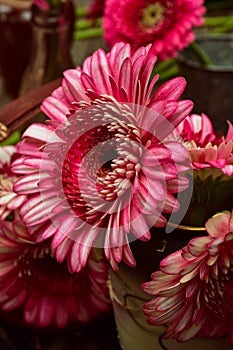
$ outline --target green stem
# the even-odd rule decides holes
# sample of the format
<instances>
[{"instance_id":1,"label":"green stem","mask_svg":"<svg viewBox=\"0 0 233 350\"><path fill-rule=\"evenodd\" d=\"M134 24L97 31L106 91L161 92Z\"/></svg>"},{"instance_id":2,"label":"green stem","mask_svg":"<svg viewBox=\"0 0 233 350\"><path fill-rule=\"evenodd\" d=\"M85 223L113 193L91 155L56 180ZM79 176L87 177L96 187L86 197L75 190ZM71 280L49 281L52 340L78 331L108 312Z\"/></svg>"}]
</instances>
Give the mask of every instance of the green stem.
<instances>
[{"instance_id":1,"label":"green stem","mask_svg":"<svg viewBox=\"0 0 233 350\"><path fill-rule=\"evenodd\" d=\"M74 34L74 39L77 40L82 40L92 38L102 37L103 33L102 29L100 28L91 28L89 29L88 29L80 31L75 31Z\"/></svg>"},{"instance_id":2,"label":"green stem","mask_svg":"<svg viewBox=\"0 0 233 350\"><path fill-rule=\"evenodd\" d=\"M0 143L0 146L13 145L17 144L20 140L20 137L21 135L19 131L15 131L15 132L11 134L8 138Z\"/></svg>"},{"instance_id":3,"label":"green stem","mask_svg":"<svg viewBox=\"0 0 233 350\"><path fill-rule=\"evenodd\" d=\"M174 65L175 61L174 59L170 58L158 63L155 68L156 73L158 73L163 72L163 71L168 69L172 66Z\"/></svg>"},{"instance_id":4,"label":"green stem","mask_svg":"<svg viewBox=\"0 0 233 350\"><path fill-rule=\"evenodd\" d=\"M178 65L176 64L175 64L169 69L167 69L167 70L160 73L159 72L160 83L161 81L162 80L166 80L178 75L179 71Z\"/></svg>"},{"instance_id":5,"label":"green stem","mask_svg":"<svg viewBox=\"0 0 233 350\"><path fill-rule=\"evenodd\" d=\"M79 7L75 8L75 11L76 17L81 18L85 17L87 14L87 7Z\"/></svg>"},{"instance_id":6,"label":"green stem","mask_svg":"<svg viewBox=\"0 0 233 350\"><path fill-rule=\"evenodd\" d=\"M75 29L78 30L82 30L91 28L96 27L94 28L99 27L101 27L102 22L101 18L94 20L90 20L78 19L75 23Z\"/></svg>"},{"instance_id":7,"label":"green stem","mask_svg":"<svg viewBox=\"0 0 233 350\"><path fill-rule=\"evenodd\" d=\"M225 25L227 23L233 23L233 16L217 16L215 17L205 17L204 27L205 26L212 26Z\"/></svg>"},{"instance_id":8,"label":"green stem","mask_svg":"<svg viewBox=\"0 0 233 350\"><path fill-rule=\"evenodd\" d=\"M189 46L189 47L193 52L198 59L200 63L207 67L213 65L213 63L209 57L201 48L196 42L192 42Z\"/></svg>"},{"instance_id":9,"label":"green stem","mask_svg":"<svg viewBox=\"0 0 233 350\"><path fill-rule=\"evenodd\" d=\"M215 34L218 34L225 33L229 32L233 30L233 22L228 22L230 23L225 23L225 25L215 28L214 28L212 32Z\"/></svg>"}]
</instances>

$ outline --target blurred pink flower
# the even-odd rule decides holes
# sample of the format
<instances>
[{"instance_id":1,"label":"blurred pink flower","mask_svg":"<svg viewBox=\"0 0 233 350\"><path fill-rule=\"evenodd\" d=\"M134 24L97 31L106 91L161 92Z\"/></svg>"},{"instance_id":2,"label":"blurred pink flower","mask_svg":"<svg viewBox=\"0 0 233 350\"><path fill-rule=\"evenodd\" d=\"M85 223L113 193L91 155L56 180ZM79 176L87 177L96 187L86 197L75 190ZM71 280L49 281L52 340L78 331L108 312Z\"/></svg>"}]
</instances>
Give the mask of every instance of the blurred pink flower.
<instances>
[{"instance_id":1,"label":"blurred pink flower","mask_svg":"<svg viewBox=\"0 0 233 350\"><path fill-rule=\"evenodd\" d=\"M149 48L141 48L132 56L129 45L117 44L108 55L100 49L84 62L83 68L66 71L62 86L43 102L42 110L51 118L47 125L34 124L28 128L18 149L23 156L14 162L13 170L23 175L16 183L15 188L19 194L29 194L29 199L20 212L25 223L32 228L44 224L43 238L52 237L57 259L61 262L68 256L69 270L78 271L84 267L92 246L101 246L114 269L121 260L131 266L135 266L135 261L129 246L129 231L135 239L150 240L150 226L164 226L167 222L162 214L178 209L179 203L173 195L187 187L188 183L187 179L179 174L188 167L183 164L187 157L185 148L178 142L167 142L165 147L162 141L187 115L192 107L192 101L177 101L186 85L184 79L179 78L169 81L151 95L157 77L149 82L155 59L147 59Z\"/></svg>"},{"instance_id":2,"label":"blurred pink flower","mask_svg":"<svg viewBox=\"0 0 233 350\"><path fill-rule=\"evenodd\" d=\"M14 183L17 179L16 175L12 172L11 165L11 157L16 153L16 147L12 146L5 146L0 148L0 221L4 219L15 210L20 208L20 207L25 201L27 197L26 195L20 195L15 192L13 188Z\"/></svg>"},{"instance_id":3,"label":"blurred pink flower","mask_svg":"<svg viewBox=\"0 0 233 350\"><path fill-rule=\"evenodd\" d=\"M50 240L46 240L42 242L36 242L34 237L29 234L25 226L19 220L12 222L0 222L0 301L3 311L10 311L22 307L25 322L38 327L45 327L50 325L54 325L58 327L64 327L68 321L78 321L82 323L90 322L96 317L110 309L110 301L108 295L108 289L106 284L108 273L108 269L107 265L103 260L99 262L89 259L84 270L77 274L70 274L65 263L59 264L54 257L53 252L50 248Z\"/></svg>"},{"instance_id":4,"label":"blurred pink flower","mask_svg":"<svg viewBox=\"0 0 233 350\"><path fill-rule=\"evenodd\" d=\"M51 8L50 7L49 1L45 0L33 0L34 5L35 5L42 10L47 11Z\"/></svg>"},{"instance_id":5,"label":"blurred pink flower","mask_svg":"<svg viewBox=\"0 0 233 350\"><path fill-rule=\"evenodd\" d=\"M167 58L176 56L177 52L185 47L195 39L192 28L203 24L203 20L202 16L206 10L203 6L204 0L136 0L106 0L103 22L104 37L108 45L111 47L117 42L127 42L131 44L134 50L143 45L152 44L151 54L156 55L159 59L163 60Z\"/></svg>"},{"instance_id":6,"label":"blurred pink flower","mask_svg":"<svg viewBox=\"0 0 233 350\"><path fill-rule=\"evenodd\" d=\"M233 304L232 300L233 280L233 213L225 212L217 214L207 221L206 228L208 235L192 239L185 248L166 257L160 264L160 271L157 271L152 274L152 281L144 283L142 287L144 291L156 297L144 304L144 311L148 319L149 324L154 325L162 325L166 326L165 338L174 338L181 342L186 341L196 336L215 338L219 337L225 334L229 334L231 343L233 344Z\"/></svg>"},{"instance_id":7,"label":"blurred pink flower","mask_svg":"<svg viewBox=\"0 0 233 350\"><path fill-rule=\"evenodd\" d=\"M214 132L212 123L208 117L204 114L200 115L192 115L188 117L177 127L177 131L181 136L189 152L190 157L194 169L213 168L217 168L224 174L228 176L233 175L233 125L229 122L229 129L226 137L217 138Z\"/></svg>"},{"instance_id":8,"label":"blurred pink flower","mask_svg":"<svg viewBox=\"0 0 233 350\"><path fill-rule=\"evenodd\" d=\"M90 5L89 5L87 14L87 18L94 19L96 19L103 16L104 8L106 0L93 0Z\"/></svg>"}]
</instances>

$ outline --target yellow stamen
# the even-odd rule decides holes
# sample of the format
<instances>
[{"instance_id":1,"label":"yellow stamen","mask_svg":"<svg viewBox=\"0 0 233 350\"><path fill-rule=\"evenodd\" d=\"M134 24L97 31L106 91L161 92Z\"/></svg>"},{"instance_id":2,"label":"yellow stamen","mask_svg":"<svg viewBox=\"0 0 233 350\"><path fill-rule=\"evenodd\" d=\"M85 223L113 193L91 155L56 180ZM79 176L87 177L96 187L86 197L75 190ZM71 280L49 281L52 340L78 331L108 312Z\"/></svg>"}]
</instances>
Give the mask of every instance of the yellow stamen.
<instances>
[{"instance_id":1,"label":"yellow stamen","mask_svg":"<svg viewBox=\"0 0 233 350\"><path fill-rule=\"evenodd\" d=\"M159 22L163 19L164 8L160 3L156 2L147 6L142 12L142 23L144 27L153 27Z\"/></svg>"}]
</instances>

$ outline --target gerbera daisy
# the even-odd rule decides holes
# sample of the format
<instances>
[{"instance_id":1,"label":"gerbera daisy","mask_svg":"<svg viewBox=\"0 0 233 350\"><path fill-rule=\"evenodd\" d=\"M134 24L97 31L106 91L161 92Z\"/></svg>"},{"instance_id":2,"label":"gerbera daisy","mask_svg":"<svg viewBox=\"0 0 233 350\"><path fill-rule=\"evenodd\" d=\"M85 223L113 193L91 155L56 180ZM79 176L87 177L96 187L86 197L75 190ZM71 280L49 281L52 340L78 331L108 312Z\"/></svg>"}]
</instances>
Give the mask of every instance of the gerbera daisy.
<instances>
[{"instance_id":1,"label":"gerbera daisy","mask_svg":"<svg viewBox=\"0 0 233 350\"><path fill-rule=\"evenodd\" d=\"M212 173L215 169L219 169L224 174L228 176L233 175L233 125L229 122L229 129L226 137L217 138L214 132L212 123L208 117L204 114L200 115L192 115L187 117L177 128L177 132L182 138L189 153L193 168L199 170L199 169L212 168ZM215 171L216 175L220 173Z\"/></svg>"},{"instance_id":2,"label":"gerbera daisy","mask_svg":"<svg viewBox=\"0 0 233 350\"><path fill-rule=\"evenodd\" d=\"M103 312L108 311L110 303L108 296L108 291L106 283L108 272L107 264L103 260L98 262L89 259L84 270L77 274L70 274L65 263L59 264L54 257L53 252L50 247L51 242L47 240L38 243L33 236L29 234L26 228L19 219L13 222L0 222L0 302L3 311L11 311L21 307L22 309L25 322L40 327L45 327L50 325L54 325L58 327L64 327L70 319L71 320L87 323L92 320Z\"/></svg>"},{"instance_id":3,"label":"gerbera daisy","mask_svg":"<svg viewBox=\"0 0 233 350\"><path fill-rule=\"evenodd\" d=\"M176 135L171 135L169 139L178 139L182 142L188 151L193 170L192 174L194 182L191 204L186 214L185 221L187 225L204 225L207 220L217 212L232 209L233 181L233 127L229 121L229 130L226 136L220 138L216 136L211 120L204 114L199 115L193 114L185 119L176 129Z\"/></svg>"},{"instance_id":4,"label":"gerbera daisy","mask_svg":"<svg viewBox=\"0 0 233 350\"><path fill-rule=\"evenodd\" d=\"M51 119L47 125L34 124L28 128L18 149L23 156L14 162L13 170L25 176L18 180L15 189L22 194L30 194L30 198L21 210L22 217L27 226L34 227L44 224L43 239L53 236L53 245L58 261L63 261L67 255L70 271L79 271L85 265L92 246L104 246L105 254L115 270L122 259L130 266L134 266L135 262L128 243L132 239L150 240L150 227L167 225L163 213L170 213L178 208L178 202L173 195L187 187L187 179L179 174L188 167L183 163L187 158L186 149L178 142L168 142L165 147L162 141L187 115L192 107L192 101L176 101L183 91L185 83L182 77L172 80L163 85L151 96L156 78L149 83L149 79L154 65L154 58L147 59L149 48L141 48L131 56L129 45L117 44L108 55L100 49L84 62L83 69L79 68L67 71L61 87L44 101L42 108Z\"/></svg>"},{"instance_id":5,"label":"gerbera daisy","mask_svg":"<svg viewBox=\"0 0 233 350\"><path fill-rule=\"evenodd\" d=\"M162 325L166 326L165 338L173 337L179 341L186 341L198 335L206 337L215 338L219 337L225 334L229 334L231 343L233 344L233 308L232 299L233 277L232 269L233 265L233 213L225 212L217 214L207 221L206 228L208 235L192 239L185 248L166 257L160 264L160 270L152 274L152 281L144 283L142 286L143 290L151 295L156 296L152 300L144 304L144 311L148 318L148 322L152 325Z\"/></svg>"},{"instance_id":6,"label":"gerbera daisy","mask_svg":"<svg viewBox=\"0 0 233 350\"><path fill-rule=\"evenodd\" d=\"M0 147L0 220L4 220L7 216L20 207L27 198L25 195L19 195L13 190L13 186L17 178L16 174L13 173L11 167L11 160L12 156L16 153L16 147L12 146L6 146L4 147Z\"/></svg>"},{"instance_id":7,"label":"gerbera daisy","mask_svg":"<svg viewBox=\"0 0 233 350\"><path fill-rule=\"evenodd\" d=\"M105 4L105 8L103 20L104 38L111 48L115 43L120 41L131 43L134 50L143 45L152 43L152 47L151 54L155 55L159 58L163 60L169 57L174 57L178 51L185 47L194 40L194 35L192 28L203 24L203 20L202 16L205 11L203 4L203 0L147 0L108 0Z\"/></svg>"}]
</instances>

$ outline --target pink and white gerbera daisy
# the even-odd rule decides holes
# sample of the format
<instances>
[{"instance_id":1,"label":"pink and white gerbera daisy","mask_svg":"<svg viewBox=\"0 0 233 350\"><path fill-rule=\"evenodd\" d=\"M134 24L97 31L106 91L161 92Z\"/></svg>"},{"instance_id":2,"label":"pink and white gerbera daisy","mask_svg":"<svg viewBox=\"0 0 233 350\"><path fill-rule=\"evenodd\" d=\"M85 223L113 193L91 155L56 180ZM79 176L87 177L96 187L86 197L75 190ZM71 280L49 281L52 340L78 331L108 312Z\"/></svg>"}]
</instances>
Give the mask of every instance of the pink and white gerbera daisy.
<instances>
[{"instance_id":1,"label":"pink and white gerbera daisy","mask_svg":"<svg viewBox=\"0 0 233 350\"><path fill-rule=\"evenodd\" d=\"M149 294L155 296L152 300L144 304L144 311L151 325L164 325L166 328L165 338L174 338L180 341L186 341L198 335L204 337L216 338L229 333L230 341L233 345L233 305L232 301L233 279L233 212L223 212L217 214L207 221L206 228L208 235L192 239L185 248L166 257L160 264L160 271L157 271L152 274L152 281L144 283L142 287Z\"/></svg>"},{"instance_id":2,"label":"pink and white gerbera daisy","mask_svg":"<svg viewBox=\"0 0 233 350\"><path fill-rule=\"evenodd\" d=\"M4 220L13 211L20 208L20 207L26 199L26 195L19 195L14 191L13 186L18 177L13 173L11 167L11 160L12 156L16 153L16 147L12 146L5 146L0 148L0 220Z\"/></svg>"},{"instance_id":3,"label":"pink and white gerbera daisy","mask_svg":"<svg viewBox=\"0 0 233 350\"><path fill-rule=\"evenodd\" d=\"M202 0L128 0L107 0L105 4L105 8L103 20L104 37L110 48L117 42L129 42L134 50L143 45L152 44L151 54L155 55L159 58L163 60L169 57L173 57L182 49L195 39L192 28L203 24L203 20L202 16L205 11Z\"/></svg>"},{"instance_id":4,"label":"pink and white gerbera daisy","mask_svg":"<svg viewBox=\"0 0 233 350\"><path fill-rule=\"evenodd\" d=\"M62 86L43 102L42 109L50 119L47 125L33 124L27 129L18 150L23 156L14 162L13 170L24 176L16 182L15 188L18 193L31 195L20 213L25 223L36 233L37 225L44 225L43 238L53 237L53 247L56 251L56 257L61 263L67 256L70 271L80 271L85 265L92 246L104 247L105 254L115 270L121 259L131 266L136 266L128 241L138 238L142 240L150 239L150 226L166 226L166 221L163 215L179 208L179 203L173 195L187 187L187 179L179 174L187 168L184 163L187 158L186 149L178 142L167 142L165 146L162 142L187 115L192 107L192 101L178 101L185 85L184 78L177 78L164 84L152 96L152 90L158 77L149 81L155 61L153 57L148 59L149 48L141 48L135 54L131 54L129 45L116 44L109 54L100 49L85 61L83 67L65 72Z\"/></svg>"},{"instance_id":5,"label":"pink and white gerbera daisy","mask_svg":"<svg viewBox=\"0 0 233 350\"><path fill-rule=\"evenodd\" d=\"M233 125L229 122L229 129L226 137L219 138L214 134L213 125L209 118L204 114L198 115L194 114L189 116L177 127L177 131L181 136L188 150L193 167L195 169L215 168L220 170L224 174L228 176L233 175Z\"/></svg>"},{"instance_id":6,"label":"pink and white gerbera daisy","mask_svg":"<svg viewBox=\"0 0 233 350\"><path fill-rule=\"evenodd\" d=\"M106 284L108 273L108 265L101 259L99 262L89 259L84 270L77 274L70 274L65 263L59 264L54 257L53 252L50 247L50 240L46 240L38 243L33 236L29 234L26 228L19 219L13 222L0 222L0 303L3 311L11 311L20 307L22 309L25 322L38 327L44 327L52 325L59 327L64 327L68 321L78 321L82 323L90 322L96 317L110 309L110 301L108 295L108 289Z\"/></svg>"}]
</instances>

